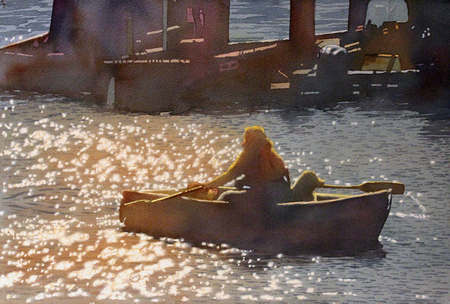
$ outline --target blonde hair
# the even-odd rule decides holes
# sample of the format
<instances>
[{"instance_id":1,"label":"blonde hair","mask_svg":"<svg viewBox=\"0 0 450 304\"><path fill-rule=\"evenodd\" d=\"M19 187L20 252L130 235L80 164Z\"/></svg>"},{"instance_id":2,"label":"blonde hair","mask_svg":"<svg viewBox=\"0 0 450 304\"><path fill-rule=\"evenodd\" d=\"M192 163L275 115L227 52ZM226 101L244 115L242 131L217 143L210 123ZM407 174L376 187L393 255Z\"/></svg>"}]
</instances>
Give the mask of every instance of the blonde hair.
<instances>
[{"instance_id":1,"label":"blonde hair","mask_svg":"<svg viewBox=\"0 0 450 304\"><path fill-rule=\"evenodd\" d=\"M269 144L272 148L273 146L273 142L266 136L264 128L263 128L259 126L251 126L253 127L248 127L245 129L244 138L242 145L245 151L246 150L258 150L262 148L263 146Z\"/></svg>"},{"instance_id":2,"label":"blonde hair","mask_svg":"<svg viewBox=\"0 0 450 304\"><path fill-rule=\"evenodd\" d=\"M258 131L264 134L265 136L265 132L264 128L259 126L255 125L256 126L246 127L245 132L250 131Z\"/></svg>"}]
</instances>

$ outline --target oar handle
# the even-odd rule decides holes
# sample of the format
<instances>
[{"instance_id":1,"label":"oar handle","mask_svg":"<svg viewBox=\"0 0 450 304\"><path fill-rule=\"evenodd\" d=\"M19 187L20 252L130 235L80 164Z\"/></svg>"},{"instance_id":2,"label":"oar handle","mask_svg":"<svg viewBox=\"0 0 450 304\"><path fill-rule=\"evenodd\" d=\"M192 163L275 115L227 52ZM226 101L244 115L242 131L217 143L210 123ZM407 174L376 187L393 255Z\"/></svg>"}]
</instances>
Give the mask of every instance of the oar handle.
<instances>
[{"instance_id":1,"label":"oar handle","mask_svg":"<svg viewBox=\"0 0 450 304\"><path fill-rule=\"evenodd\" d=\"M144 199L132 201L124 204L126 205L124 206L128 206L139 202L152 203L167 200L176 197L184 195L188 193L196 191L201 189L205 186L202 185L200 185L198 186L186 189L182 191L175 193L171 195L165 196L152 200L148 200Z\"/></svg>"},{"instance_id":2,"label":"oar handle","mask_svg":"<svg viewBox=\"0 0 450 304\"><path fill-rule=\"evenodd\" d=\"M152 200L151 203L165 200L176 197L184 195L188 193L190 193L201 189L205 187L202 185L200 185L198 186L186 189L182 191L167 196Z\"/></svg>"}]
</instances>

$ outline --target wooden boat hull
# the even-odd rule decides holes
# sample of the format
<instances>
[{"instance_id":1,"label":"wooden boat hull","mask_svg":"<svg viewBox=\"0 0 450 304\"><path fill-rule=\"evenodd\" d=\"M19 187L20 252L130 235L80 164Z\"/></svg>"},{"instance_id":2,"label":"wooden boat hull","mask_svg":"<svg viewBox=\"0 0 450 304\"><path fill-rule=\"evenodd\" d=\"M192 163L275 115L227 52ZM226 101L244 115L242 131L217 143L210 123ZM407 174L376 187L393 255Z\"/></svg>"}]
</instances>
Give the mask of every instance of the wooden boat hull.
<instances>
[{"instance_id":1,"label":"wooden boat hull","mask_svg":"<svg viewBox=\"0 0 450 304\"><path fill-rule=\"evenodd\" d=\"M195 245L201 245L202 243L225 244L242 249L246 249L264 253L312 253L331 254L338 253L349 254L379 249L381 248L378 238L390 211L392 195L389 190L367 194L330 199L320 201L279 204L273 214L268 215L259 210L248 210L237 204L219 201L208 201L182 197L177 197L164 201L152 203L148 201L167 195L125 190L119 212L121 221L126 231L145 233L155 237L181 238ZM147 200L128 205L124 204L137 200Z\"/></svg>"}]
</instances>

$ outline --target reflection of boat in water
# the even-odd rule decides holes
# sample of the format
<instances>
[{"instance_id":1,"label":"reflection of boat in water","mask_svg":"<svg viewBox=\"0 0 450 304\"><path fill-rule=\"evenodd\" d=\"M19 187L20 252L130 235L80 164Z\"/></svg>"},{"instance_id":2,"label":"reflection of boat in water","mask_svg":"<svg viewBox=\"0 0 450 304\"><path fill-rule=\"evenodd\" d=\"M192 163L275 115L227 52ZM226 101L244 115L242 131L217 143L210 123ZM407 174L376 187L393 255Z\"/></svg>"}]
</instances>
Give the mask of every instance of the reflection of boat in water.
<instances>
[{"instance_id":1,"label":"reflection of boat in water","mask_svg":"<svg viewBox=\"0 0 450 304\"><path fill-rule=\"evenodd\" d=\"M378 238L390 211L391 201L391 191L383 191L360 195L333 195L316 194L317 201L279 204L269 216L262 214L260 210L249 210L228 202L200 200L186 197L176 197L160 202L149 202L155 199L172 194L174 190L160 191L124 191L120 207L120 220L124 225L124 230L145 233L155 237L181 238L196 245L204 243L225 244L239 248L269 253L295 253L352 254L381 249Z\"/></svg>"},{"instance_id":2,"label":"reflection of boat in water","mask_svg":"<svg viewBox=\"0 0 450 304\"><path fill-rule=\"evenodd\" d=\"M411 34L412 25L419 22L421 6L414 1L398 1L408 3L407 20L385 21L378 26L366 20L372 3L383 0L350 1L348 31L315 36L314 23L315 0L291 0L289 40L264 42L228 44L230 0L145 2L140 0L123 2L112 0L99 3L55 0L49 33L2 49L0 55L0 85L5 88L58 93L74 96L92 96L97 100L113 104L118 108L136 111L154 112L169 111L179 112L192 107L220 107L241 102L245 105L313 105L317 103L353 99L379 92L399 94L409 90L417 80L417 65L412 54L416 49ZM329 46L335 51L326 52Z\"/></svg>"}]
</instances>

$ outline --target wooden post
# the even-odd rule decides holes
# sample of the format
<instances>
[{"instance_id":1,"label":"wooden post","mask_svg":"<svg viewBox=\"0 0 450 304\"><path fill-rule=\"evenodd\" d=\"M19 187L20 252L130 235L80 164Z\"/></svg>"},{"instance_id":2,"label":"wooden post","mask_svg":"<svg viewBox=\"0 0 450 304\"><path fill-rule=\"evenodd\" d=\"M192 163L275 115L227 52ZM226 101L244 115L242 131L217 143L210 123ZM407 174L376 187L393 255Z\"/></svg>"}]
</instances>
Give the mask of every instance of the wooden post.
<instances>
[{"instance_id":1,"label":"wooden post","mask_svg":"<svg viewBox=\"0 0 450 304\"><path fill-rule=\"evenodd\" d=\"M311 52L314 48L315 44L315 0L291 0L290 13L290 29L289 36L290 40L295 47L307 53Z\"/></svg>"},{"instance_id":2,"label":"wooden post","mask_svg":"<svg viewBox=\"0 0 450 304\"><path fill-rule=\"evenodd\" d=\"M163 4L162 29L162 37L163 41L162 42L163 46L162 46L164 51L167 50L167 41L168 23L168 0L163 0Z\"/></svg>"},{"instance_id":3,"label":"wooden post","mask_svg":"<svg viewBox=\"0 0 450 304\"><path fill-rule=\"evenodd\" d=\"M108 107L113 107L115 103L115 77L112 77L110 80L107 93L107 99L106 103Z\"/></svg>"}]
</instances>

